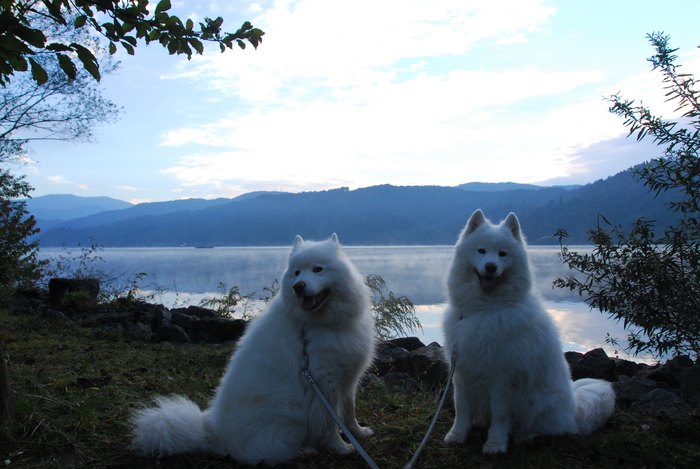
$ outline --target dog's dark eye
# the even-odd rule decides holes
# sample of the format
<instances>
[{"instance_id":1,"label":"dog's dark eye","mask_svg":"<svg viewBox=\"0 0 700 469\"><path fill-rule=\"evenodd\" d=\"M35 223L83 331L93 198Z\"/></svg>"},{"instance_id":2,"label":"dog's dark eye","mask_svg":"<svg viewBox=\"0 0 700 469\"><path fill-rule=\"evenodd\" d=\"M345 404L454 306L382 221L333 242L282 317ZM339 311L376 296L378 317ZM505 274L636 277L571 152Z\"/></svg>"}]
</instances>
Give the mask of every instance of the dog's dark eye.
<instances>
[{"instance_id":1,"label":"dog's dark eye","mask_svg":"<svg viewBox=\"0 0 700 469\"><path fill-rule=\"evenodd\" d=\"M486 252L486 250L482 248L480 248L479 250L478 248L478 253L483 254L487 253Z\"/></svg>"},{"instance_id":2,"label":"dog's dark eye","mask_svg":"<svg viewBox=\"0 0 700 469\"><path fill-rule=\"evenodd\" d=\"M323 268L319 266L317 266L313 268L313 272L315 273L319 273L324 270L323 269Z\"/></svg>"},{"instance_id":3,"label":"dog's dark eye","mask_svg":"<svg viewBox=\"0 0 700 469\"><path fill-rule=\"evenodd\" d=\"M296 270L294 273L295 276L299 276L300 274L300 270Z\"/></svg>"},{"instance_id":4,"label":"dog's dark eye","mask_svg":"<svg viewBox=\"0 0 700 469\"><path fill-rule=\"evenodd\" d=\"M507 253L503 251L500 251L499 253L499 257L503 257L507 256Z\"/></svg>"}]
</instances>

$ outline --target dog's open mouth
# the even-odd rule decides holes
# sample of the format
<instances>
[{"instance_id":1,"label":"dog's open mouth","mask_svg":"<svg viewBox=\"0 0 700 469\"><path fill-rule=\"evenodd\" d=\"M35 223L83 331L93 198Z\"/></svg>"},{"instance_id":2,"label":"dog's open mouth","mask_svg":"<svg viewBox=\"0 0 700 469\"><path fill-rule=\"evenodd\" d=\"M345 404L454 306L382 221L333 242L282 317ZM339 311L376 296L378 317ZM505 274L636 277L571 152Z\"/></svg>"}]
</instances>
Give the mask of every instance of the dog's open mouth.
<instances>
[{"instance_id":1,"label":"dog's open mouth","mask_svg":"<svg viewBox=\"0 0 700 469\"><path fill-rule=\"evenodd\" d=\"M490 293L494 291L497 286L499 281L499 277L495 276L481 275L476 270L476 274L479 280L480 287L484 293Z\"/></svg>"},{"instance_id":2,"label":"dog's open mouth","mask_svg":"<svg viewBox=\"0 0 700 469\"><path fill-rule=\"evenodd\" d=\"M315 310L319 308L324 302L328 296L330 292L330 290L326 288L319 293L313 296L303 296L302 304L301 305L301 309L306 312L310 312Z\"/></svg>"}]
</instances>

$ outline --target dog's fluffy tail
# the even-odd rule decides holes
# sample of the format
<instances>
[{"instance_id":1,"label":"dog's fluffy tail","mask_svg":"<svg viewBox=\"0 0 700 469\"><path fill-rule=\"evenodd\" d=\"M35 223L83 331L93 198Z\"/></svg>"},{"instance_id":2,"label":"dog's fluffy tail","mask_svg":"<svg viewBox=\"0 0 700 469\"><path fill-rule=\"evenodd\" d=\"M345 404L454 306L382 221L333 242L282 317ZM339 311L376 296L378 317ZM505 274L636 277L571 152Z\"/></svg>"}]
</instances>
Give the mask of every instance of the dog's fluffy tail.
<instances>
[{"instance_id":1,"label":"dog's fluffy tail","mask_svg":"<svg viewBox=\"0 0 700 469\"><path fill-rule=\"evenodd\" d=\"M575 414L575 418L579 434L587 434L602 426L613 413L615 405L615 395L611 383L603 380L595 379L581 379L573 382L573 387L576 409Z\"/></svg>"},{"instance_id":2,"label":"dog's fluffy tail","mask_svg":"<svg viewBox=\"0 0 700 469\"><path fill-rule=\"evenodd\" d=\"M205 450L206 438L202 412L196 404L188 399L180 396L160 397L155 399L157 407L140 409L134 413L132 422L134 437L132 443L134 449L146 455L151 456L161 457L177 453L195 452Z\"/></svg>"}]
</instances>

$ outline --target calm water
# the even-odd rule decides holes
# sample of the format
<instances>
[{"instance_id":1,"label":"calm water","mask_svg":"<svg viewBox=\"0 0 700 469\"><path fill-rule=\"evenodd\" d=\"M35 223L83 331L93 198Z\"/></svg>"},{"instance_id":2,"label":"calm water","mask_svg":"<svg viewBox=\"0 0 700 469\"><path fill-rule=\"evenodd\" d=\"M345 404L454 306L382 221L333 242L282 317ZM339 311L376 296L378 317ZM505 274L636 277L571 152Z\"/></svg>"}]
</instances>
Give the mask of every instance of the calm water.
<instances>
[{"instance_id":1,"label":"calm water","mask_svg":"<svg viewBox=\"0 0 700 469\"><path fill-rule=\"evenodd\" d=\"M237 285L242 293L260 292L282 276L291 247L253 248L218 247L213 249L175 248L120 248L106 249L100 254L105 260L105 268L130 275L139 272L148 273L145 289L156 284L170 291L155 299L167 306L197 304L204 297L217 295L219 281L231 286ZM397 296L406 295L416 306L417 314L424 329L415 333L426 343L435 341L442 343L440 323L446 300L445 278L452 256L453 246L400 247L345 247L347 253L364 275L377 274L384 278L389 289ZM558 247L532 246L529 250L536 276L536 286L545 302L547 310L555 321L560 331L563 349L584 352L602 346L612 357L616 348L605 343L606 333L620 339L626 336L622 326L598 311L591 312L575 293L552 288L552 280L568 274L568 270L556 255ZM61 253L61 249L42 249L42 257L55 257Z\"/></svg>"}]
</instances>

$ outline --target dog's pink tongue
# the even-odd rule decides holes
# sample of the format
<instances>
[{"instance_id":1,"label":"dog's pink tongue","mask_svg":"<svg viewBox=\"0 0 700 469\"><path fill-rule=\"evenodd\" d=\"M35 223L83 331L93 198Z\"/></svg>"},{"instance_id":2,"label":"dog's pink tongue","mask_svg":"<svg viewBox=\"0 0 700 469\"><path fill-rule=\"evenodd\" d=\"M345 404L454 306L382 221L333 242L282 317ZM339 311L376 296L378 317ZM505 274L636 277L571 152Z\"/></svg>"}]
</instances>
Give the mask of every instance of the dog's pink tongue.
<instances>
[{"instance_id":1,"label":"dog's pink tongue","mask_svg":"<svg viewBox=\"0 0 700 469\"><path fill-rule=\"evenodd\" d=\"M312 311L315 308L316 304L316 298L315 296L313 297L304 297L301 305L301 309L306 312Z\"/></svg>"},{"instance_id":2,"label":"dog's pink tongue","mask_svg":"<svg viewBox=\"0 0 700 469\"><path fill-rule=\"evenodd\" d=\"M497 283L497 277L493 277L484 275L485 276L479 276L480 286L483 292L489 293L495 290Z\"/></svg>"}]
</instances>

